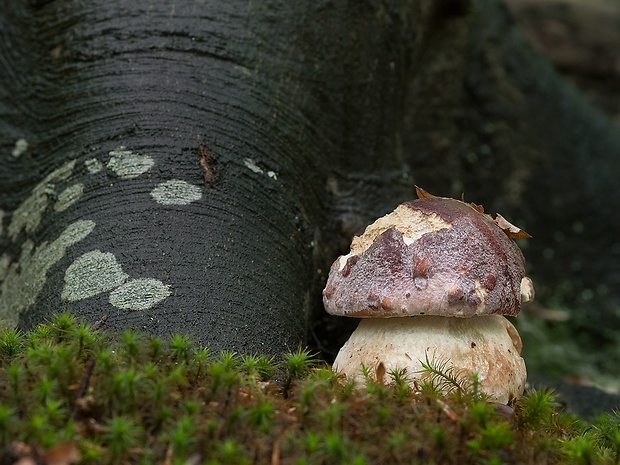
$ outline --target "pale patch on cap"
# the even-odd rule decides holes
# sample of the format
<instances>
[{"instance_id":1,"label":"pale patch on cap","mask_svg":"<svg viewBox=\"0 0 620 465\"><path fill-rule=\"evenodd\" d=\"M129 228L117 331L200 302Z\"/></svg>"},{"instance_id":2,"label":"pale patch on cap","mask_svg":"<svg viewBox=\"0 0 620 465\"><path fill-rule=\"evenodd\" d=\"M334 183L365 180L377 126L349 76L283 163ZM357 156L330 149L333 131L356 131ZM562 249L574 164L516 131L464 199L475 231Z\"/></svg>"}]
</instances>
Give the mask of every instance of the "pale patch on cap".
<instances>
[{"instance_id":1,"label":"pale patch on cap","mask_svg":"<svg viewBox=\"0 0 620 465\"><path fill-rule=\"evenodd\" d=\"M349 254L341 256L337 259L338 261L339 267L339 271L342 271L346 265L348 261L348 259L354 256L355 256L355 254L351 252Z\"/></svg>"},{"instance_id":2,"label":"pale patch on cap","mask_svg":"<svg viewBox=\"0 0 620 465\"><path fill-rule=\"evenodd\" d=\"M446 228L450 228L453 226L438 215L433 213L427 213L417 210L411 208L405 204L400 204L393 212L378 219L373 223L367 227L362 235L354 237L351 246L351 252L356 255L359 255L368 249L378 235L393 227L402 233L404 242L408 245L420 238L424 234Z\"/></svg>"}]
</instances>

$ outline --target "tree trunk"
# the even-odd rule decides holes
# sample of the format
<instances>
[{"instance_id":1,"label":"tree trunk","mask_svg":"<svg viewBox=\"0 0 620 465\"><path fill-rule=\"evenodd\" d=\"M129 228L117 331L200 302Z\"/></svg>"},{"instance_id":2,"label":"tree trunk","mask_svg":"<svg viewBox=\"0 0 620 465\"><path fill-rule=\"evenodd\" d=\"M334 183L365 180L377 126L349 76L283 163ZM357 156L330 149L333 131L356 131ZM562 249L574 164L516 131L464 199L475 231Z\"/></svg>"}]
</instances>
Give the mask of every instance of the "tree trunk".
<instances>
[{"instance_id":1,"label":"tree trunk","mask_svg":"<svg viewBox=\"0 0 620 465\"><path fill-rule=\"evenodd\" d=\"M278 352L304 341L309 318L313 323L317 344L330 352L343 337L335 320L321 317L321 290L330 263L368 223L414 195L414 183L437 195L464 197L505 215L535 236L525 251L544 301L557 297L572 307L583 292L602 303L600 314L579 320L586 329L589 321L610 319L620 279L610 253L620 253L611 231L618 229L613 209L620 203L614 154L620 149L618 131L532 51L503 5L494 0L477 0L262 2L124 2L113 0L92 2L7 0L0 15L1 45L0 207L3 211L0 314L4 322L28 327L64 306L93 321L108 313L112 328L137 327L160 334L183 330L214 347L245 351Z\"/></svg>"}]
</instances>

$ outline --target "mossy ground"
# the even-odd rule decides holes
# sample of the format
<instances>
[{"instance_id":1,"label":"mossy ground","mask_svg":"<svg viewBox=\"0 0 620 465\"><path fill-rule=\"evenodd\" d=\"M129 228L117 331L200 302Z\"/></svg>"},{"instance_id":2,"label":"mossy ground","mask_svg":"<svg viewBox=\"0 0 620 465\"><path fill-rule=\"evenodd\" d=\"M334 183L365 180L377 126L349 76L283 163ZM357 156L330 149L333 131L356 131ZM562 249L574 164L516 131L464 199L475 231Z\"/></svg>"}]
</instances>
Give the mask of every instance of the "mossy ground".
<instances>
[{"instance_id":1,"label":"mossy ground","mask_svg":"<svg viewBox=\"0 0 620 465\"><path fill-rule=\"evenodd\" d=\"M39 463L52 463L52 454L62 459L55 464L67 463L78 455L82 464L385 464L499 464L620 463L620 414L607 414L590 424L559 410L552 391L531 391L512 407L487 404L474 383L462 383L443 372L440 363L418 393L406 384L406 373L391 373L389 385L370 380L362 387L333 373L330 367L301 348L276 359L262 355L250 356L227 352L213 353L178 334L165 340L129 331L117 336L93 329L64 312L27 334L7 329L0 336L0 462L7 463L21 454L38 455ZM439 387L452 392L441 396Z\"/></svg>"}]
</instances>

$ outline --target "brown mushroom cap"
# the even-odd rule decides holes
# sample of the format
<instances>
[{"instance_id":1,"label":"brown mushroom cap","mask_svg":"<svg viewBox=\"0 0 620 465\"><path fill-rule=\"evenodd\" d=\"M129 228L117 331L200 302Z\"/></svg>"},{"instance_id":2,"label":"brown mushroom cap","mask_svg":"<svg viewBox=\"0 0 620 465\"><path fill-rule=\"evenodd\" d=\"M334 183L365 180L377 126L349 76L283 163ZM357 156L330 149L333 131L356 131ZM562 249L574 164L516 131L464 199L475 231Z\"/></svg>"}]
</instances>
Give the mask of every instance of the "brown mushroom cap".
<instances>
[{"instance_id":1,"label":"brown mushroom cap","mask_svg":"<svg viewBox=\"0 0 620 465\"><path fill-rule=\"evenodd\" d=\"M482 208L453 199L427 196L399 205L395 211L381 218L366 228L364 234L354 238L350 254L338 258L332 266L323 295L324 306L329 314L367 318L382 318L421 315L464 317L487 314L515 315L519 312L521 303L533 299L533 288L529 279L525 275L525 262L522 252L511 238L528 236L499 216L495 220L482 212Z\"/></svg>"}]
</instances>

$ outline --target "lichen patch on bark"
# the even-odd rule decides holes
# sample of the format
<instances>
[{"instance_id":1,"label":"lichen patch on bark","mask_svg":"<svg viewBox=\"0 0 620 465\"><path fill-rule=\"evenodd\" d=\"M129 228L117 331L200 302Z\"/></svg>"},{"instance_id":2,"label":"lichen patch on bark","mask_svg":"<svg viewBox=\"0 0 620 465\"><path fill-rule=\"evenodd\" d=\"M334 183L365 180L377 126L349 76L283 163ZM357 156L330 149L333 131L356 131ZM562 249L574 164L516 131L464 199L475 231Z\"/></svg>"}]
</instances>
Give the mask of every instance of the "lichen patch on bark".
<instances>
[{"instance_id":1,"label":"lichen patch on bark","mask_svg":"<svg viewBox=\"0 0 620 465\"><path fill-rule=\"evenodd\" d=\"M169 180L158 185L151 191L151 195L156 202L163 205L186 205L202 198L202 191L200 187L181 180Z\"/></svg>"},{"instance_id":2,"label":"lichen patch on bark","mask_svg":"<svg viewBox=\"0 0 620 465\"><path fill-rule=\"evenodd\" d=\"M98 250L94 250L84 254L76 259L66 270L64 279L65 283L61 296L63 300L73 301L80 300L111 290L123 284L130 277L122 269L121 265L117 261L115 256L111 253L105 253Z\"/></svg>"},{"instance_id":3,"label":"lichen patch on bark","mask_svg":"<svg viewBox=\"0 0 620 465\"><path fill-rule=\"evenodd\" d=\"M34 304L46 281L48 270L64 256L68 248L82 240L91 233L95 226L95 222L88 220L80 220L70 224L52 243L44 242L35 248L34 242L28 240L24 242L19 260L9 264L3 255L2 264L4 278L0 286L0 325L5 325L11 327L16 325L20 314Z\"/></svg>"},{"instance_id":4,"label":"lichen patch on bark","mask_svg":"<svg viewBox=\"0 0 620 465\"><path fill-rule=\"evenodd\" d=\"M123 269L114 254L96 249L79 256L66 270L64 279L65 283L61 296L63 300L76 301L88 298L105 292L112 291L109 297L110 304L117 308L127 310L146 310L153 307L171 294L170 286L154 278L142 278L132 279Z\"/></svg>"},{"instance_id":5,"label":"lichen patch on bark","mask_svg":"<svg viewBox=\"0 0 620 465\"><path fill-rule=\"evenodd\" d=\"M0 258L0 283L2 283L6 277L8 273L10 264L11 264L11 259L9 255L7 254L3 254Z\"/></svg>"},{"instance_id":6,"label":"lichen patch on bark","mask_svg":"<svg viewBox=\"0 0 620 465\"><path fill-rule=\"evenodd\" d=\"M54 205L54 210L57 212L62 212L68 208L78 200L82 196L84 188L84 184L80 183L77 183L73 185L68 187L59 194L55 204Z\"/></svg>"},{"instance_id":7,"label":"lichen patch on bark","mask_svg":"<svg viewBox=\"0 0 620 465\"><path fill-rule=\"evenodd\" d=\"M149 156L134 153L123 146L109 152L110 158L107 164L107 168L114 172L118 176L123 179L133 179L143 174L152 168L154 164L154 160Z\"/></svg>"},{"instance_id":8,"label":"lichen patch on bark","mask_svg":"<svg viewBox=\"0 0 620 465\"><path fill-rule=\"evenodd\" d=\"M28 150L29 144L27 140L23 138L19 138L15 143L15 145L12 151L12 155L14 158L18 158L24 153Z\"/></svg>"},{"instance_id":9,"label":"lichen patch on bark","mask_svg":"<svg viewBox=\"0 0 620 465\"><path fill-rule=\"evenodd\" d=\"M170 286L163 283L157 279L149 278L140 278L131 280L120 286L111 293L109 299L110 304L117 308L131 310L146 310L151 308L166 298L171 294Z\"/></svg>"},{"instance_id":10,"label":"lichen patch on bark","mask_svg":"<svg viewBox=\"0 0 620 465\"><path fill-rule=\"evenodd\" d=\"M274 180L278 180L278 175L275 171L262 169L253 159L249 158L243 158L244 165L253 172L257 174L265 174Z\"/></svg>"},{"instance_id":11,"label":"lichen patch on bark","mask_svg":"<svg viewBox=\"0 0 620 465\"><path fill-rule=\"evenodd\" d=\"M102 164L98 159L94 158L93 159L89 159L84 162L86 168L89 173L90 174L94 174L98 173L103 169L103 165Z\"/></svg>"},{"instance_id":12,"label":"lichen patch on bark","mask_svg":"<svg viewBox=\"0 0 620 465\"><path fill-rule=\"evenodd\" d=\"M40 223L42 218L52 199L55 195L55 183L66 180L72 174L75 164L75 159L66 163L59 168L53 171L34 187L30 194L17 208L13 213L11 221L8 227L8 234L12 241L16 240L22 231L29 233L35 230Z\"/></svg>"}]
</instances>

